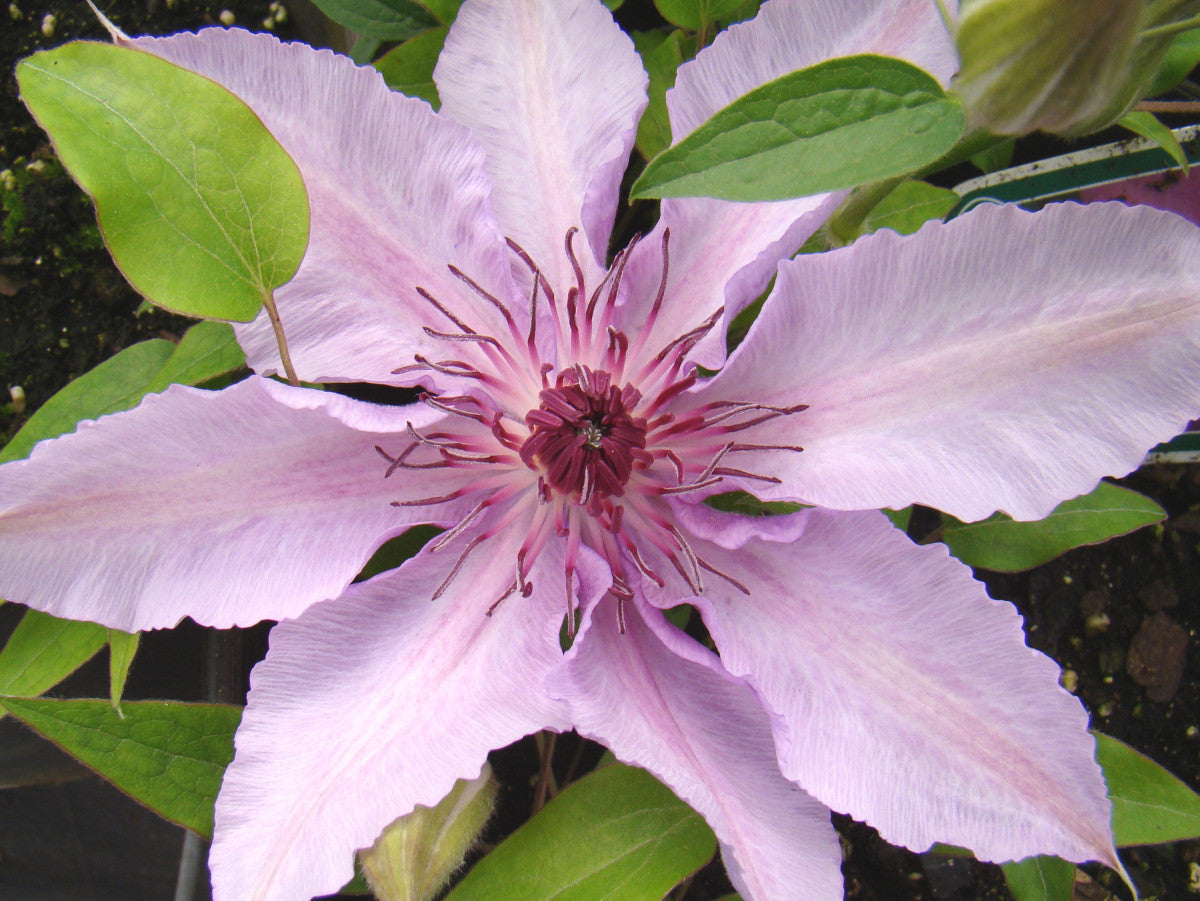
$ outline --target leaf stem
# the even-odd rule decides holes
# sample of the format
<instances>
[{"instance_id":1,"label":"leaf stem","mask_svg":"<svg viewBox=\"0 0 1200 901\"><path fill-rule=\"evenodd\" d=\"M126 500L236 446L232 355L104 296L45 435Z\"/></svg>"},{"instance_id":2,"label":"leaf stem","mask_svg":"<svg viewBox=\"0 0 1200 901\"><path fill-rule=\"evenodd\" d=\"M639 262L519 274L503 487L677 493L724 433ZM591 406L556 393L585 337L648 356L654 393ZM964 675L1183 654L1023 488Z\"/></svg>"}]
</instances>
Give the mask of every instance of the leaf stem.
<instances>
[{"instance_id":1,"label":"leaf stem","mask_svg":"<svg viewBox=\"0 0 1200 901\"><path fill-rule=\"evenodd\" d=\"M533 802L532 812L537 813L545 804L548 796L553 797L557 792L552 784L553 780L552 763L558 733L550 732L539 732L535 737L535 741L541 760L541 765Z\"/></svg>"},{"instance_id":2,"label":"leaf stem","mask_svg":"<svg viewBox=\"0 0 1200 901\"><path fill-rule=\"evenodd\" d=\"M852 243L858 235L862 225L869 213L893 190L904 180L905 176L896 176L856 187L831 216L826 227L827 234L838 247Z\"/></svg>"},{"instance_id":3,"label":"leaf stem","mask_svg":"<svg viewBox=\"0 0 1200 901\"><path fill-rule=\"evenodd\" d=\"M1200 26L1200 15L1190 18L1149 28L1139 33L1139 40L1173 35Z\"/></svg>"},{"instance_id":4,"label":"leaf stem","mask_svg":"<svg viewBox=\"0 0 1200 901\"><path fill-rule=\"evenodd\" d=\"M1200 101L1175 101L1153 100L1143 100L1135 105L1134 110L1155 113L1169 113L1190 114L1200 112Z\"/></svg>"},{"instance_id":5,"label":"leaf stem","mask_svg":"<svg viewBox=\"0 0 1200 901\"><path fill-rule=\"evenodd\" d=\"M269 317L275 334L283 368L289 383L294 386L299 386L300 381L292 363L283 328L275 302L273 292L267 292L263 298L263 303Z\"/></svg>"}]
</instances>

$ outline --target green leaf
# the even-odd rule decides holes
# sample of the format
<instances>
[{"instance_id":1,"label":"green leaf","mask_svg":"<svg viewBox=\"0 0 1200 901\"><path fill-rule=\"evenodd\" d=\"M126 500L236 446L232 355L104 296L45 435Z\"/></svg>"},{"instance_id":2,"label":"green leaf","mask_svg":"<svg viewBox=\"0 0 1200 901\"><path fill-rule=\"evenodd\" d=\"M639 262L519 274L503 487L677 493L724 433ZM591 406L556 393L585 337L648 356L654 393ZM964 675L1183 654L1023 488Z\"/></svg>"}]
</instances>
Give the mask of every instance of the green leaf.
<instances>
[{"instance_id":1,"label":"green leaf","mask_svg":"<svg viewBox=\"0 0 1200 901\"><path fill-rule=\"evenodd\" d=\"M171 356L145 389L147 393L160 392L173 383L200 385L246 367L245 355L237 341L233 330L227 323L202 321L191 326L176 346Z\"/></svg>"},{"instance_id":2,"label":"green leaf","mask_svg":"<svg viewBox=\"0 0 1200 901\"><path fill-rule=\"evenodd\" d=\"M1200 838L1200 796L1180 780L1156 763L1114 738L1100 733L1093 733L1097 742L1097 759L1103 769L1113 807L1113 830L1116 845L1120 847L1161 843Z\"/></svg>"},{"instance_id":3,"label":"green leaf","mask_svg":"<svg viewBox=\"0 0 1200 901\"><path fill-rule=\"evenodd\" d=\"M645 159L650 159L668 148L671 143L671 129L665 96L666 92L674 86L677 69L694 51L694 42L679 31L674 31L664 37L660 32L636 32L632 36L649 78L648 89L648 104L638 124L636 146Z\"/></svg>"},{"instance_id":4,"label":"green leaf","mask_svg":"<svg viewBox=\"0 0 1200 901\"><path fill-rule=\"evenodd\" d=\"M106 628L94 623L60 619L38 611L28 610L0 652L0 695L35 697L51 688L94 656L104 645L108 636Z\"/></svg>"},{"instance_id":5,"label":"green leaf","mask_svg":"<svg viewBox=\"0 0 1200 901\"><path fill-rule=\"evenodd\" d=\"M674 607L668 608L663 611L664 617L673 625L682 631L686 629L690 621L694 609L691 605L685 604L681 604Z\"/></svg>"},{"instance_id":6,"label":"green leaf","mask_svg":"<svg viewBox=\"0 0 1200 901\"><path fill-rule=\"evenodd\" d=\"M397 46L373 63L374 67L379 70L390 88L407 95L425 100L435 109L440 108L440 98L432 76L449 28L442 27L429 30Z\"/></svg>"},{"instance_id":7,"label":"green leaf","mask_svg":"<svg viewBox=\"0 0 1200 901\"><path fill-rule=\"evenodd\" d=\"M715 838L702 818L644 770L617 764L599 769L569 787L480 861L449 895L445 901L586 901L659 901L671 888L709 860L715 851Z\"/></svg>"},{"instance_id":8,"label":"green leaf","mask_svg":"<svg viewBox=\"0 0 1200 901\"><path fill-rule=\"evenodd\" d=\"M696 31L732 14L743 4L744 0L654 0L655 5L664 19L676 26L692 31Z\"/></svg>"},{"instance_id":9,"label":"green leaf","mask_svg":"<svg viewBox=\"0 0 1200 901\"><path fill-rule=\"evenodd\" d=\"M129 670L133 662L140 641L140 633L129 633L114 629L109 629L108 638L110 653L110 702L117 711L121 713L121 702Z\"/></svg>"},{"instance_id":10,"label":"green leaf","mask_svg":"<svg viewBox=\"0 0 1200 901\"><path fill-rule=\"evenodd\" d=\"M921 181L907 180L900 184L872 209L863 222L862 230L865 235L883 228L889 228L903 235L913 234L927 221L934 219L942 220L960 199L954 191L934 186Z\"/></svg>"},{"instance_id":11,"label":"green leaf","mask_svg":"<svg viewBox=\"0 0 1200 901\"><path fill-rule=\"evenodd\" d=\"M374 897L370 887L367 882L365 877L361 871L356 858L356 869L354 878L339 890L338 894L341 895L347 894L352 895L369 895Z\"/></svg>"},{"instance_id":12,"label":"green leaf","mask_svg":"<svg viewBox=\"0 0 1200 901\"><path fill-rule=\"evenodd\" d=\"M208 838L212 833L213 806L225 769L233 755L233 736L241 716L241 706L154 701L124 702L121 715L106 700L77 700L0 698L1 707L125 792L166 819Z\"/></svg>"},{"instance_id":13,"label":"green leaf","mask_svg":"<svg viewBox=\"0 0 1200 901\"><path fill-rule=\"evenodd\" d=\"M1135 492L1102 481L1092 493L1064 502L1046 518L1035 522L1016 522L1006 515L998 513L980 522L966 524L943 514L942 540L948 545L952 554L971 566L1000 572L1015 572L1033 568L1079 546L1098 543L1165 519L1167 514L1157 503Z\"/></svg>"},{"instance_id":14,"label":"green leaf","mask_svg":"<svg viewBox=\"0 0 1200 901\"><path fill-rule=\"evenodd\" d=\"M780 515L794 513L805 509L805 505L796 503L779 501L763 501L744 491L733 491L710 496L704 500L708 506L720 511L751 516Z\"/></svg>"},{"instance_id":15,"label":"green leaf","mask_svg":"<svg viewBox=\"0 0 1200 901\"><path fill-rule=\"evenodd\" d=\"M364 66L370 64L385 41L375 37L364 36L356 38L348 52L350 58L357 66Z\"/></svg>"},{"instance_id":16,"label":"green leaf","mask_svg":"<svg viewBox=\"0 0 1200 901\"><path fill-rule=\"evenodd\" d=\"M427 6L410 0L313 0L314 4L327 16L338 24L359 35L389 41L404 41L429 28L436 27L440 22ZM437 4L441 10L447 4Z\"/></svg>"},{"instance_id":17,"label":"green leaf","mask_svg":"<svg viewBox=\"0 0 1200 901\"><path fill-rule=\"evenodd\" d=\"M146 386L168 361L174 350L174 345L164 339L154 339L133 345L71 382L42 405L0 452L0 463L26 457L37 442L72 431L80 421L131 408L144 396Z\"/></svg>"},{"instance_id":18,"label":"green leaf","mask_svg":"<svg viewBox=\"0 0 1200 901\"><path fill-rule=\"evenodd\" d=\"M1002 864L1003 871L1014 901L1069 901L1073 898L1076 868L1073 863L1056 857L1040 856Z\"/></svg>"},{"instance_id":19,"label":"green leaf","mask_svg":"<svg viewBox=\"0 0 1200 901\"><path fill-rule=\"evenodd\" d=\"M1187 173L1190 168L1185 152L1172 131L1151 113L1146 111L1133 111L1126 114L1119 119L1117 124L1138 135L1156 143Z\"/></svg>"},{"instance_id":20,"label":"green leaf","mask_svg":"<svg viewBox=\"0 0 1200 901\"><path fill-rule=\"evenodd\" d=\"M51 138L64 165L96 202L100 227L113 258L133 287L158 306L195 317L247 321L257 314L266 296L295 275L308 241L308 201L299 169L253 112L223 86L151 54L128 47L88 42L76 42L26 58L16 69L22 97Z\"/></svg>"},{"instance_id":21,"label":"green leaf","mask_svg":"<svg viewBox=\"0 0 1200 901\"><path fill-rule=\"evenodd\" d=\"M416 555L428 541L443 531L431 525L418 525L407 530L400 535L388 540L378 548L356 577L355 582L364 581L381 573L398 567L407 560Z\"/></svg>"},{"instance_id":22,"label":"green leaf","mask_svg":"<svg viewBox=\"0 0 1200 901\"><path fill-rule=\"evenodd\" d=\"M758 14L763 0L742 0L733 11L721 17L720 24L722 27L756 17Z\"/></svg>"},{"instance_id":23,"label":"green leaf","mask_svg":"<svg viewBox=\"0 0 1200 901\"><path fill-rule=\"evenodd\" d=\"M913 508L910 506L899 510L883 509L881 511L898 530L906 532L908 528Z\"/></svg>"},{"instance_id":24,"label":"green leaf","mask_svg":"<svg viewBox=\"0 0 1200 901\"><path fill-rule=\"evenodd\" d=\"M901 60L869 55L829 60L762 85L721 110L691 134L652 160L630 191L633 198L707 196L738 201L767 201L832 191L908 173L942 156L953 147L963 130L964 118L961 102L947 95L931 75Z\"/></svg>"},{"instance_id":25,"label":"green leaf","mask_svg":"<svg viewBox=\"0 0 1200 901\"><path fill-rule=\"evenodd\" d=\"M1145 94L1148 97L1155 97L1163 94L1175 87L1200 63L1200 29L1191 29L1175 36Z\"/></svg>"},{"instance_id":26,"label":"green leaf","mask_svg":"<svg viewBox=\"0 0 1200 901\"><path fill-rule=\"evenodd\" d=\"M1004 139L970 157L971 162L985 174L995 172L1011 166L1016 142L1012 139Z\"/></svg>"},{"instance_id":27,"label":"green leaf","mask_svg":"<svg viewBox=\"0 0 1200 901\"><path fill-rule=\"evenodd\" d=\"M45 402L0 452L0 463L26 457L37 442L73 431L78 422L133 408L148 392L161 390L170 383L199 384L245 366L244 356L228 324L200 322L191 327L177 346L163 339L153 339L133 345L71 382Z\"/></svg>"},{"instance_id":28,"label":"green leaf","mask_svg":"<svg viewBox=\"0 0 1200 901\"><path fill-rule=\"evenodd\" d=\"M451 25L455 19L462 4L463 0L420 0L422 6L426 8L442 25L447 26Z\"/></svg>"}]
</instances>

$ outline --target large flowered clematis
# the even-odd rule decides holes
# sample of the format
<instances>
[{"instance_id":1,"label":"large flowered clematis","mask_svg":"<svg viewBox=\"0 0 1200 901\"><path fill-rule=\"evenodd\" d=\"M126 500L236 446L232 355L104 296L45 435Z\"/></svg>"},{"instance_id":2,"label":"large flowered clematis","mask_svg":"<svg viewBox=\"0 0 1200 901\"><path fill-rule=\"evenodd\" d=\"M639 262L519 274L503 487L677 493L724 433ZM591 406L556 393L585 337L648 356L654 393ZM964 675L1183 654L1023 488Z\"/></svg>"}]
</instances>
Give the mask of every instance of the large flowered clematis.
<instances>
[{"instance_id":1,"label":"large flowered clematis","mask_svg":"<svg viewBox=\"0 0 1200 901\"><path fill-rule=\"evenodd\" d=\"M918 850L944 840L996 861L1043 853L1116 865L1105 789L1081 704L1057 686L1055 663L1025 646L1019 615L987 594L941 546L916 547L875 509L921 502L973 520L1000 509L1026 519L1137 465L1145 449L1200 411L1200 232L1172 215L1111 205L981 210L905 239L885 232L841 251L785 261L840 198L743 205L704 199L665 201L659 226L606 263L608 234L646 83L633 48L598 0L466 0L436 70L442 111L388 91L376 74L332 53L230 30L134 43L223 83L249 104L301 166L312 203L312 241L297 277L277 295L293 358L303 380L423 385L430 395L411 407L381 407L264 378L277 367L271 327L261 320L238 331L256 375L218 393L175 387L0 467L0 595L50 612L134 630L173 626L183 615L219 627L281 619L259 667L217 806L211 865L217 899L294 899L334 890L351 875L352 854L416 804L434 805L458 778L476 776L489 751L536 730L576 728L660 777L713 824L734 882L748 899L839 898L842 888L830 807L870 822L888 839ZM677 140L734 97L772 77L832 56L868 51L905 57L947 81L954 65L948 39L927 0L773 0L682 68L669 104ZM421 522L447 530L399 569L349 584L379 543ZM811 506L793 515L754 519L719 513L700 501L736 487ZM773 290L746 341L725 361L724 325L777 275ZM684 602L699 609L720 657L669 624L661 611ZM570 651L559 650L563 617L579 622Z\"/></svg>"}]
</instances>

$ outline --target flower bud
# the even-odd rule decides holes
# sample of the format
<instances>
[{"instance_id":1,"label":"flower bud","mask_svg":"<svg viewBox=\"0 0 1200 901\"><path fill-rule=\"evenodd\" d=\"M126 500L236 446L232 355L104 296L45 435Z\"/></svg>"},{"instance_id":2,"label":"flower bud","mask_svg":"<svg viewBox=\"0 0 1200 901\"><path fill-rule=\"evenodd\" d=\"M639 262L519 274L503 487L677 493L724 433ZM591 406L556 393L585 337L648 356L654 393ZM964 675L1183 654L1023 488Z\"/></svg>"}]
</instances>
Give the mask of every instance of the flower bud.
<instances>
[{"instance_id":1,"label":"flower bud","mask_svg":"<svg viewBox=\"0 0 1200 901\"><path fill-rule=\"evenodd\" d=\"M492 814L498 786L487 763L476 780L459 780L449 794L433 808L419 806L411 813L396 820L386 828L371 848L359 850L359 860L366 879L376 897L382 901L426 901L435 897L459 868Z\"/></svg>"},{"instance_id":2,"label":"flower bud","mask_svg":"<svg viewBox=\"0 0 1200 901\"><path fill-rule=\"evenodd\" d=\"M1158 30L1200 10L1200 0L963 0L955 37L962 68L952 84L966 103L970 124L1000 134L1020 135L1038 129L1065 136L1085 134L1112 124L1138 101L1154 75L1172 39L1170 28Z\"/></svg>"}]
</instances>

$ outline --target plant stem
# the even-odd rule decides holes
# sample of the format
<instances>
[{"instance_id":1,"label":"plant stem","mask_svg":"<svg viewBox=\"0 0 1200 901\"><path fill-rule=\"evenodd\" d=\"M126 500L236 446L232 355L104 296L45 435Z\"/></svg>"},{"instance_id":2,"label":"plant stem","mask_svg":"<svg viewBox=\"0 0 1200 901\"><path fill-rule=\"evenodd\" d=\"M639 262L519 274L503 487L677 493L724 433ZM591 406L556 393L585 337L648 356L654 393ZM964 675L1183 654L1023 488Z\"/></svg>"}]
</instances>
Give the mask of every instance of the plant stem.
<instances>
[{"instance_id":1,"label":"plant stem","mask_svg":"<svg viewBox=\"0 0 1200 901\"><path fill-rule=\"evenodd\" d=\"M279 314L274 299L273 292L268 292L263 299L264 306L268 314L275 334L283 368L289 383L294 386L298 386L300 381L293 366Z\"/></svg>"},{"instance_id":2,"label":"plant stem","mask_svg":"<svg viewBox=\"0 0 1200 901\"><path fill-rule=\"evenodd\" d=\"M1149 28L1139 34L1139 39L1143 40L1150 38L1173 35L1200 26L1200 15L1191 18Z\"/></svg>"},{"instance_id":3,"label":"plant stem","mask_svg":"<svg viewBox=\"0 0 1200 901\"><path fill-rule=\"evenodd\" d=\"M548 732L539 732L535 738L541 760L541 765L533 803L532 812L537 813L544 805L549 797L553 797L556 792L556 786L551 785L554 781L552 769L552 761L558 733Z\"/></svg>"},{"instance_id":4,"label":"plant stem","mask_svg":"<svg viewBox=\"0 0 1200 901\"><path fill-rule=\"evenodd\" d=\"M1142 100L1133 107L1137 111L1143 111L1155 113L1171 113L1190 114L1200 112L1200 101L1180 101Z\"/></svg>"},{"instance_id":5,"label":"plant stem","mask_svg":"<svg viewBox=\"0 0 1200 901\"><path fill-rule=\"evenodd\" d=\"M856 187L830 217L826 227L827 234L835 242L836 246L843 246L853 242L866 218L885 196L904 180L903 175L874 182Z\"/></svg>"}]
</instances>

